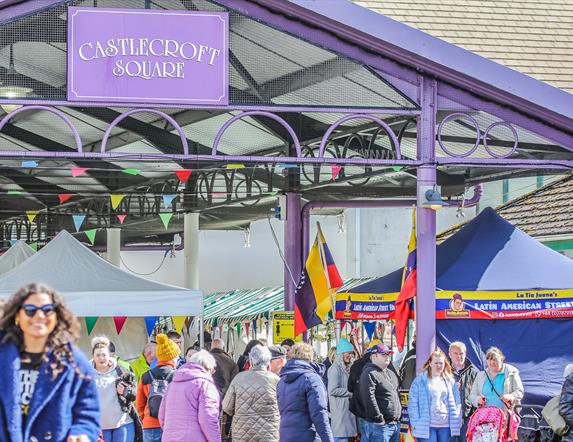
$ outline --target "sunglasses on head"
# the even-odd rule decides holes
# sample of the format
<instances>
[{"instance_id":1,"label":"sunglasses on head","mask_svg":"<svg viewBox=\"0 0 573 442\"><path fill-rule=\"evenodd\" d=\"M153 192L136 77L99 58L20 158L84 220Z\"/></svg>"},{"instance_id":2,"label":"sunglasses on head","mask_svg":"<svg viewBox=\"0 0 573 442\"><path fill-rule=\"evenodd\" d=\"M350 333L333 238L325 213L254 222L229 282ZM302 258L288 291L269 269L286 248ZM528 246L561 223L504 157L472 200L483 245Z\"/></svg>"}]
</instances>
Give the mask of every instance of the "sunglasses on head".
<instances>
[{"instance_id":1,"label":"sunglasses on head","mask_svg":"<svg viewBox=\"0 0 573 442\"><path fill-rule=\"evenodd\" d=\"M46 304L42 306L38 306L31 304L23 304L22 308L27 316L30 317L34 317L37 311L40 310L46 315L44 316L50 316L55 312L56 306L53 304Z\"/></svg>"}]
</instances>

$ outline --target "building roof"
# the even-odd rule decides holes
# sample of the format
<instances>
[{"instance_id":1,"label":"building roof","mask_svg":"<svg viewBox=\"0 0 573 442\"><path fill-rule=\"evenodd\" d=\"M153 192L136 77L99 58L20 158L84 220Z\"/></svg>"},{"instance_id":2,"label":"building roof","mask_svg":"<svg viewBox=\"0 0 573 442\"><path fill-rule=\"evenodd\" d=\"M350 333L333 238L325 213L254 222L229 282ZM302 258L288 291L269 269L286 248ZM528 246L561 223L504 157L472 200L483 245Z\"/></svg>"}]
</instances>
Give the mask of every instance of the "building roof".
<instances>
[{"instance_id":1,"label":"building roof","mask_svg":"<svg viewBox=\"0 0 573 442\"><path fill-rule=\"evenodd\" d=\"M573 231L573 191L573 173L541 188L526 194L496 208L497 213L513 225L533 237L548 239L547 237L559 237L565 235L570 236ZM448 238L467 223L461 223L439 234L437 238L440 242Z\"/></svg>"},{"instance_id":2,"label":"building roof","mask_svg":"<svg viewBox=\"0 0 573 442\"><path fill-rule=\"evenodd\" d=\"M354 0L358 4L371 9L401 22L474 52L497 62L567 91L573 92L573 78L570 74L573 63L573 2L566 0L547 1L543 0L400 0Z\"/></svg>"}]
</instances>

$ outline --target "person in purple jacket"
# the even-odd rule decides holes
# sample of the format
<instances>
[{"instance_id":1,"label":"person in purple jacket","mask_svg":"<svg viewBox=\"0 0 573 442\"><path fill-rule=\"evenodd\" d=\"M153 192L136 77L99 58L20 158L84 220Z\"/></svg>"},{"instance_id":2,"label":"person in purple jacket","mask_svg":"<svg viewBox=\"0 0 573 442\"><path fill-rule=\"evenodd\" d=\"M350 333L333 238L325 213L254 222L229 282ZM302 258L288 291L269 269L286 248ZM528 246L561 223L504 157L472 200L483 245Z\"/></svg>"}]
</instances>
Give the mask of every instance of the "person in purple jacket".
<instances>
[{"instance_id":1,"label":"person in purple jacket","mask_svg":"<svg viewBox=\"0 0 573 442\"><path fill-rule=\"evenodd\" d=\"M291 349L291 358L283 368L280 374L280 380L277 386L277 394L279 410L281 419L280 424L280 442L334 442L329 422L327 408L327 396L326 389L316 366L313 362L313 348L307 343L298 343Z\"/></svg>"},{"instance_id":2,"label":"person in purple jacket","mask_svg":"<svg viewBox=\"0 0 573 442\"><path fill-rule=\"evenodd\" d=\"M179 368L173 376L173 380L168 386L162 399L159 411L159 421L163 431L162 442L178 442L191 439L195 442L220 442L221 438L219 423L220 395L212 377L216 364L215 360L211 354L204 349L191 356L190 361Z\"/></svg>"}]
</instances>

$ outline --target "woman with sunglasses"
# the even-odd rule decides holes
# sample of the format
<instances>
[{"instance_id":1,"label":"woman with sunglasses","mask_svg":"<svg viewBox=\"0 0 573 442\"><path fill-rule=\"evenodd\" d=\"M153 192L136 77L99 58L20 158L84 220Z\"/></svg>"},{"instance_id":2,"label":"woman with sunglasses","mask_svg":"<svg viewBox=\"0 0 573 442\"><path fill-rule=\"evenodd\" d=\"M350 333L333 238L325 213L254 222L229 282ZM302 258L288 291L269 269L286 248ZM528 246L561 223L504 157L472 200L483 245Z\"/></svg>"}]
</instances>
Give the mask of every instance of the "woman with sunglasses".
<instances>
[{"instance_id":1,"label":"woman with sunglasses","mask_svg":"<svg viewBox=\"0 0 573 442\"><path fill-rule=\"evenodd\" d=\"M91 366L87 360L71 343L78 337L79 327L76 319L63 303L61 298L54 290L41 284L33 283L24 287L11 296L4 305L4 315L0 322L0 398L0 442L38 441L49 440L56 442L95 442L99 435L99 408L98 395Z\"/></svg>"}]
</instances>

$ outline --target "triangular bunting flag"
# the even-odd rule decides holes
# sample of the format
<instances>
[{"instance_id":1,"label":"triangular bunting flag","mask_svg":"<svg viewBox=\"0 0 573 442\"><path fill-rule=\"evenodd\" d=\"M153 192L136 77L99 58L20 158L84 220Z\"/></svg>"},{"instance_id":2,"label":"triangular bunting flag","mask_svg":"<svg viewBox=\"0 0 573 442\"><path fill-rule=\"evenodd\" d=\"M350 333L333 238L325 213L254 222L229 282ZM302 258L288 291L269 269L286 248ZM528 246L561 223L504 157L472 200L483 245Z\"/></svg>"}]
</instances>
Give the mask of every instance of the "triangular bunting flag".
<instances>
[{"instance_id":1,"label":"triangular bunting flag","mask_svg":"<svg viewBox=\"0 0 573 442\"><path fill-rule=\"evenodd\" d=\"M245 321L245 327L246 337L249 338L249 332L250 324L248 320L246 323Z\"/></svg>"},{"instance_id":2,"label":"triangular bunting flag","mask_svg":"<svg viewBox=\"0 0 573 442\"><path fill-rule=\"evenodd\" d=\"M113 210L116 210L126 195L124 194L113 194L111 195L110 195L112 207Z\"/></svg>"},{"instance_id":3,"label":"triangular bunting flag","mask_svg":"<svg viewBox=\"0 0 573 442\"><path fill-rule=\"evenodd\" d=\"M90 335L98 319L98 317L85 317L85 321L88 334L89 335Z\"/></svg>"},{"instance_id":4,"label":"triangular bunting flag","mask_svg":"<svg viewBox=\"0 0 573 442\"><path fill-rule=\"evenodd\" d=\"M141 171L139 169L131 168L125 168L127 169L123 169L122 172L127 174L134 175L139 175Z\"/></svg>"},{"instance_id":5,"label":"triangular bunting flag","mask_svg":"<svg viewBox=\"0 0 573 442\"><path fill-rule=\"evenodd\" d=\"M236 325L237 336L240 338L241 336L241 325L242 324L238 323Z\"/></svg>"},{"instance_id":6,"label":"triangular bunting flag","mask_svg":"<svg viewBox=\"0 0 573 442\"><path fill-rule=\"evenodd\" d=\"M38 243L36 242L29 244L30 248L31 248L36 251L38 250Z\"/></svg>"},{"instance_id":7,"label":"triangular bunting flag","mask_svg":"<svg viewBox=\"0 0 573 442\"><path fill-rule=\"evenodd\" d=\"M91 229L84 232L88 238L92 245L94 245L97 229Z\"/></svg>"},{"instance_id":8,"label":"triangular bunting flag","mask_svg":"<svg viewBox=\"0 0 573 442\"><path fill-rule=\"evenodd\" d=\"M30 223L33 223L38 214L38 211L26 211L26 214L28 219Z\"/></svg>"},{"instance_id":9,"label":"triangular bunting flag","mask_svg":"<svg viewBox=\"0 0 573 442\"><path fill-rule=\"evenodd\" d=\"M86 215L79 214L77 215L73 215L73 220L76 231L77 232L79 231L86 217Z\"/></svg>"},{"instance_id":10,"label":"triangular bunting flag","mask_svg":"<svg viewBox=\"0 0 573 442\"><path fill-rule=\"evenodd\" d=\"M34 168L38 167L38 163L35 161L22 161L21 164L22 167L25 168Z\"/></svg>"},{"instance_id":11,"label":"triangular bunting flag","mask_svg":"<svg viewBox=\"0 0 573 442\"><path fill-rule=\"evenodd\" d=\"M164 225L165 229L168 229L168 226L171 219L173 215L174 214L170 212L168 213L160 213L159 215Z\"/></svg>"},{"instance_id":12,"label":"triangular bunting flag","mask_svg":"<svg viewBox=\"0 0 573 442\"><path fill-rule=\"evenodd\" d=\"M226 169L232 170L233 169L244 169L245 167L245 165L243 164L227 164Z\"/></svg>"},{"instance_id":13,"label":"triangular bunting flag","mask_svg":"<svg viewBox=\"0 0 573 442\"><path fill-rule=\"evenodd\" d=\"M125 214L118 214L117 217L121 225L122 224L123 224L125 219L127 215Z\"/></svg>"},{"instance_id":14,"label":"triangular bunting flag","mask_svg":"<svg viewBox=\"0 0 573 442\"><path fill-rule=\"evenodd\" d=\"M17 241L18 240L9 240L11 246L13 246Z\"/></svg>"},{"instance_id":15,"label":"triangular bunting flag","mask_svg":"<svg viewBox=\"0 0 573 442\"><path fill-rule=\"evenodd\" d=\"M64 203L73 197L73 195L71 194L59 194L58 196L60 204L62 204Z\"/></svg>"},{"instance_id":16,"label":"triangular bunting flag","mask_svg":"<svg viewBox=\"0 0 573 442\"><path fill-rule=\"evenodd\" d=\"M154 316L150 317L144 317L144 319L146 326L148 336L150 336L152 333L157 322L159 318L158 316Z\"/></svg>"},{"instance_id":17,"label":"triangular bunting flag","mask_svg":"<svg viewBox=\"0 0 573 442\"><path fill-rule=\"evenodd\" d=\"M338 165L332 165L331 167L331 171L332 179L334 182L338 176L342 168L342 166Z\"/></svg>"},{"instance_id":18,"label":"triangular bunting flag","mask_svg":"<svg viewBox=\"0 0 573 442\"><path fill-rule=\"evenodd\" d=\"M192 173L192 170L184 169L179 170L175 171L176 175L180 181L185 183L186 182L188 181Z\"/></svg>"},{"instance_id":19,"label":"triangular bunting flag","mask_svg":"<svg viewBox=\"0 0 573 442\"><path fill-rule=\"evenodd\" d=\"M167 195L163 195L163 203L165 208L169 208L169 207L173 201L177 196L176 194L169 194Z\"/></svg>"},{"instance_id":20,"label":"triangular bunting flag","mask_svg":"<svg viewBox=\"0 0 573 442\"><path fill-rule=\"evenodd\" d=\"M72 177L74 177L74 178L82 175L90 169L86 168L73 168L71 169Z\"/></svg>"},{"instance_id":21,"label":"triangular bunting flag","mask_svg":"<svg viewBox=\"0 0 573 442\"><path fill-rule=\"evenodd\" d=\"M172 316L172 321L176 331L180 333L182 332L186 317L184 316Z\"/></svg>"},{"instance_id":22,"label":"triangular bunting flag","mask_svg":"<svg viewBox=\"0 0 573 442\"><path fill-rule=\"evenodd\" d=\"M127 317L125 316L118 316L120 317L115 317L113 318L117 333L119 335L126 321Z\"/></svg>"},{"instance_id":23,"label":"triangular bunting flag","mask_svg":"<svg viewBox=\"0 0 573 442\"><path fill-rule=\"evenodd\" d=\"M370 340L372 340L373 335L376 328L376 322L364 322L363 325L369 339Z\"/></svg>"}]
</instances>

